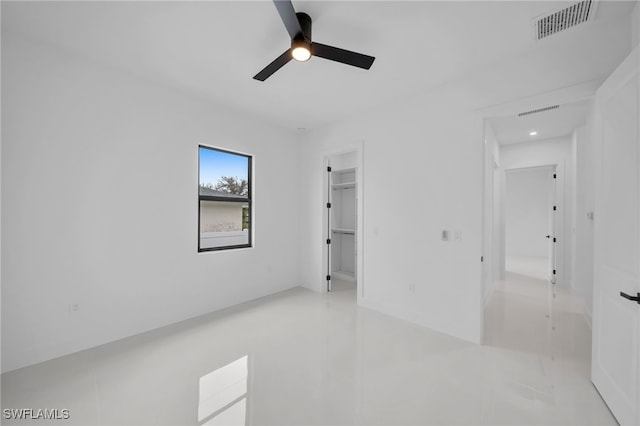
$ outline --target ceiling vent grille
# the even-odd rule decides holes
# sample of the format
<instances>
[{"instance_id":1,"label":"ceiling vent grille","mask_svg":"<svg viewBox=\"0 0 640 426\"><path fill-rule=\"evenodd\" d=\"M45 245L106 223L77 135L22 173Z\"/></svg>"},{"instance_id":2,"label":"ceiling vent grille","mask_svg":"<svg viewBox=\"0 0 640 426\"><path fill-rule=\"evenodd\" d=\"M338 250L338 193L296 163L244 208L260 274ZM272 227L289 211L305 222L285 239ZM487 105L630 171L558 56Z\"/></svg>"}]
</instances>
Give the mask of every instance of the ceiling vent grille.
<instances>
[{"instance_id":1,"label":"ceiling vent grille","mask_svg":"<svg viewBox=\"0 0 640 426\"><path fill-rule=\"evenodd\" d=\"M539 113L559 108L559 105L552 105L554 106L549 106L524 112L519 113L518 116L519 117L537 113Z\"/></svg>"},{"instance_id":2,"label":"ceiling vent grille","mask_svg":"<svg viewBox=\"0 0 640 426\"><path fill-rule=\"evenodd\" d=\"M540 40L562 31L593 19L597 6L597 0L585 0L573 4L565 8L547 13L538 17L533 19L536 40Z\"/></svg>"}]
</instances>

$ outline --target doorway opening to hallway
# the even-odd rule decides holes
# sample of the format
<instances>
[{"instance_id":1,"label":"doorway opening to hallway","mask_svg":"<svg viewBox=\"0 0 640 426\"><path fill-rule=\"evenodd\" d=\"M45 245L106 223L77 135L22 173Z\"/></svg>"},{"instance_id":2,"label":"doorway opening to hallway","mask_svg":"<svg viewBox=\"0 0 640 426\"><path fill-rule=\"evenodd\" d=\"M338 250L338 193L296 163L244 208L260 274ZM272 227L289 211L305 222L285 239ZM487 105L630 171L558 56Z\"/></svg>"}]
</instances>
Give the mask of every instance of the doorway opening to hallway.
<instances>
[{"instance_id":1,"label":"doorway opening to hallway","mask_svg":"<svg viewBox=\"0 0 640 426\"><path fill-rule=\"evenodd\" d=\"M551 283L555 283L556 264L555 247L557 243L556 226L556 215L558 211L556 204L556 169L554 165L505 170L504 215L504 257L505 270L510 272L544 280L548 279Z\"/></svg>"}]
</instances>

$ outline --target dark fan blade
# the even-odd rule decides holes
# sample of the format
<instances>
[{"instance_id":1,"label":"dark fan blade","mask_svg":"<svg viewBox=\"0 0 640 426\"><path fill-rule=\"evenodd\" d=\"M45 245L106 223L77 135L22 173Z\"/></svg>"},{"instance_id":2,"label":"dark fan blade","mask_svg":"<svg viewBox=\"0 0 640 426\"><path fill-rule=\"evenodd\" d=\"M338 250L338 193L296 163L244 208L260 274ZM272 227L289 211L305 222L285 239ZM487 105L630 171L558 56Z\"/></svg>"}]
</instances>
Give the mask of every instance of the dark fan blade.
<instances>
[{"instance_id":1,"label":"dark fan blade","mask_svg":"<svg viewBox=\"0 0 640 426\"><path fill-rule=\"evenodd\" d=\"M312 55L358 67L365 69L369 69L375 60L375 57L370 56L342 49L313 42L311 47L312 51Z\"/></svg>"},{"instance_id":2,"label":"dark fan blade","mask_svg":"<svg viewBox=\"0 0 640 426\"><path fill-rule=\"evenodd\" d=\"M252 78L261 81L265 80L281 68L292 59L291 53L291 49L289 49L286 51L267 66L261 71Z\"/></svg>"},{"instance_id":3,"label":"dark fan blade","mask_svg":"<svg viewBox=\"0 0 640 426\"><path fill-rule=\"evenodd\" d=\"M292 39L302 33L302 29L301 27L294 8L290 0L273 0L275 6L289 34Z\"/></svg>"}]
</instances>

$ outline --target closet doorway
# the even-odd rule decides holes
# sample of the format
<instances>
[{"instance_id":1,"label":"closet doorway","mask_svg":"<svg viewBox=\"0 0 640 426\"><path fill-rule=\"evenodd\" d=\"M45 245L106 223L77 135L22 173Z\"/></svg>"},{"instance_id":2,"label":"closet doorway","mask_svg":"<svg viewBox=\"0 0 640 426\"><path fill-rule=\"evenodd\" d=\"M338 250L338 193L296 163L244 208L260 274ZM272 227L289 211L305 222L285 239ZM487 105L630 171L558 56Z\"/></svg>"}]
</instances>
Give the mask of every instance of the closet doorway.
<instances>
[{"instance_id":1,"label":"closet doorway","mask_svg":"<svg viewBox=\"0 0 640 426\"><path fill-rule=\"evenodd\" d=\"M359 150L326 156L326 227L325 231L326 241L326 288L327 292L348 291L356 293L358 298L362 296L361 279L362 266L361 259L362 206L360 201L362 190L362 177Z\"/></svg>"}]
</instances>

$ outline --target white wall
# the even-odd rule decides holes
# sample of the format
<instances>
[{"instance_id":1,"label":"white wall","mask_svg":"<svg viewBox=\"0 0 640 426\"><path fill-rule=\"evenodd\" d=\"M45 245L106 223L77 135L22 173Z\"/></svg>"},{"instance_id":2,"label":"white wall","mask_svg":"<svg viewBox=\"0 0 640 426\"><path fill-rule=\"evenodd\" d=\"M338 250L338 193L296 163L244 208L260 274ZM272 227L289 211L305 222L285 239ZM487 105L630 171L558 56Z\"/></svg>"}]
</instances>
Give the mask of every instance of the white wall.
<instances>
[{"instance_id":1,"label":"white wall","mask_svg":"<svg viewBox=\"0 0 640 426\"><path fill-rule=\"evenodd\" d=\"M556 195L557 217L562 219L556 221L557 238L556 255L558 268L557 269L556 282L558 286L568 288L572 286L573 275L571 270L572 248L572 231L575 227L573 207L574 187L574 157L571 136L528 143L522 143L502 146L500 150L501 168L504 170L552 165L557 165ZM505 241L503 236L500 241ZM505 220L503 216L500 220Z\"/></svg>"},{"instance_id":2,"label":"white wall","mask_svg":"<svg viewBox=\"0 0 640 426\"><path fill-rule=\"evenodd\" d=\"M574 133L577 146L576 181L576 208L575 271L575 292L584 300L585 316L588 322L591 324L593 297L593 286L594 274L593 270L594 240L594 222L589 216L594 210L595 188L595 170L596 160L595 155L594 120L593 122L594 112L592 107L588 115L586 125L577 129Z\"/></svg>"},{"instance_id":3,"label":"white wall","mask_svg":"<svg viewBox=\"0 0 640 426\"><path fill-rule=\"evenodd\" d=\"M304 284L310 288L320 291L323 285L322 255L323 247L323 158L326 153L363 141L364 231L364 248L358 255L364 257L364 270L358 284L363 286L362 305L473 341L479 341L481 296L480 279L482 178L482 126L473 127L473 115L464 91L449 86L398 105L392 105L310 133L303 143L302 165L305 193L302 227L303 241L302 271ZM461 231L462 241L441 242L442 229Z\"/></svg>"},{"instance_id":4,"label":"white wall","mask_svg":"<svg viewBox=\"0 0 640 426\"><path fill-rule=\"evenodd\" d=\"M636 4L631 15L631 47L632 49L636 46L640 45L640 2L636 2Z\"/></svg>"},{"instance_id":5,"label":"white wall","mask_svg":"<svg viewBox=\"0 0 640 426\"><path fill-rule=\"evenodd\" d=\"M485 157L484 184L485 197L484 198L485 205L484 206L483 227L485 234L483 237L483 290L484 306L488 303L492 295L494 287L494 281L499 278L499 267L500 263L499 256L498 244L496 244L500 224L498 220L501 180L498 172L500 163L499 154L499 145L494 131L489 121L485 121L484 153ZM504 264L504 255L502 261Z\"/></svg>"},{"instance_id":6,"label":"white wall","mask_svg":"<svg viewBox=\"0 0 640 426\"><path fill-rule=\"evenodd\" d=\"M505 171L500 167L501 162L499 158L499 146L496 142L496 157L498 160L494 169L493 184L493 228L493 254L494 258L493 265L493 272L494 280L505 280L506 259L505 246L503 239L505 234L505 223L504 219L505 211L505 202L504 198L505 188Z\"/></svg>"},{"instance_id":7,"label":"white wall","mask_svg":"<svg viewBox=\"0 0 640 426\"><path fill-rule=\"evenodd\" d=\"M260 122L256 117L240 117L221 107L93 63L70 54L2 32L2 366L3 372L115 340L299 285L298 270L292 266L299 263L297 225L300 187L295 176L299 153L296 135ZM255 248L219 252L197 253L198 143L254 154ZM68 312L71 302L80 305L76 313Z\"/></svg>"},{"instance_id":8,"label":"white wall","mask_svg":"<svg viewBox=\"0 0 640 426\"><path fill-rule=\"evenodd\" d=\"M506 215L505 251L507 256L524 256L548 258L549 250L549 239L544 237L550 233L549 217L550 205L551 183L550 177L553 172L550 167L538 167L534 168L506 170L505 189Z\"/></svg>"},{"instance_id":9,"label":"white wall","mask_svg":"<svg viewBox=\"0 0 640 426\"><path fill-rule=\"evenodd\" d=\"M573 165L569 179L570 190L572 195L570 199L572 216L570 223L570 251L571 255L568 266L570 271L572 291L575 295L577 285L575 281L576 271L576 253L577 249L576 245L577 241L577 216L577 164L578 148L577 127L570 136L571 158L571 164Z\"/></svg>"}]
</instances>

